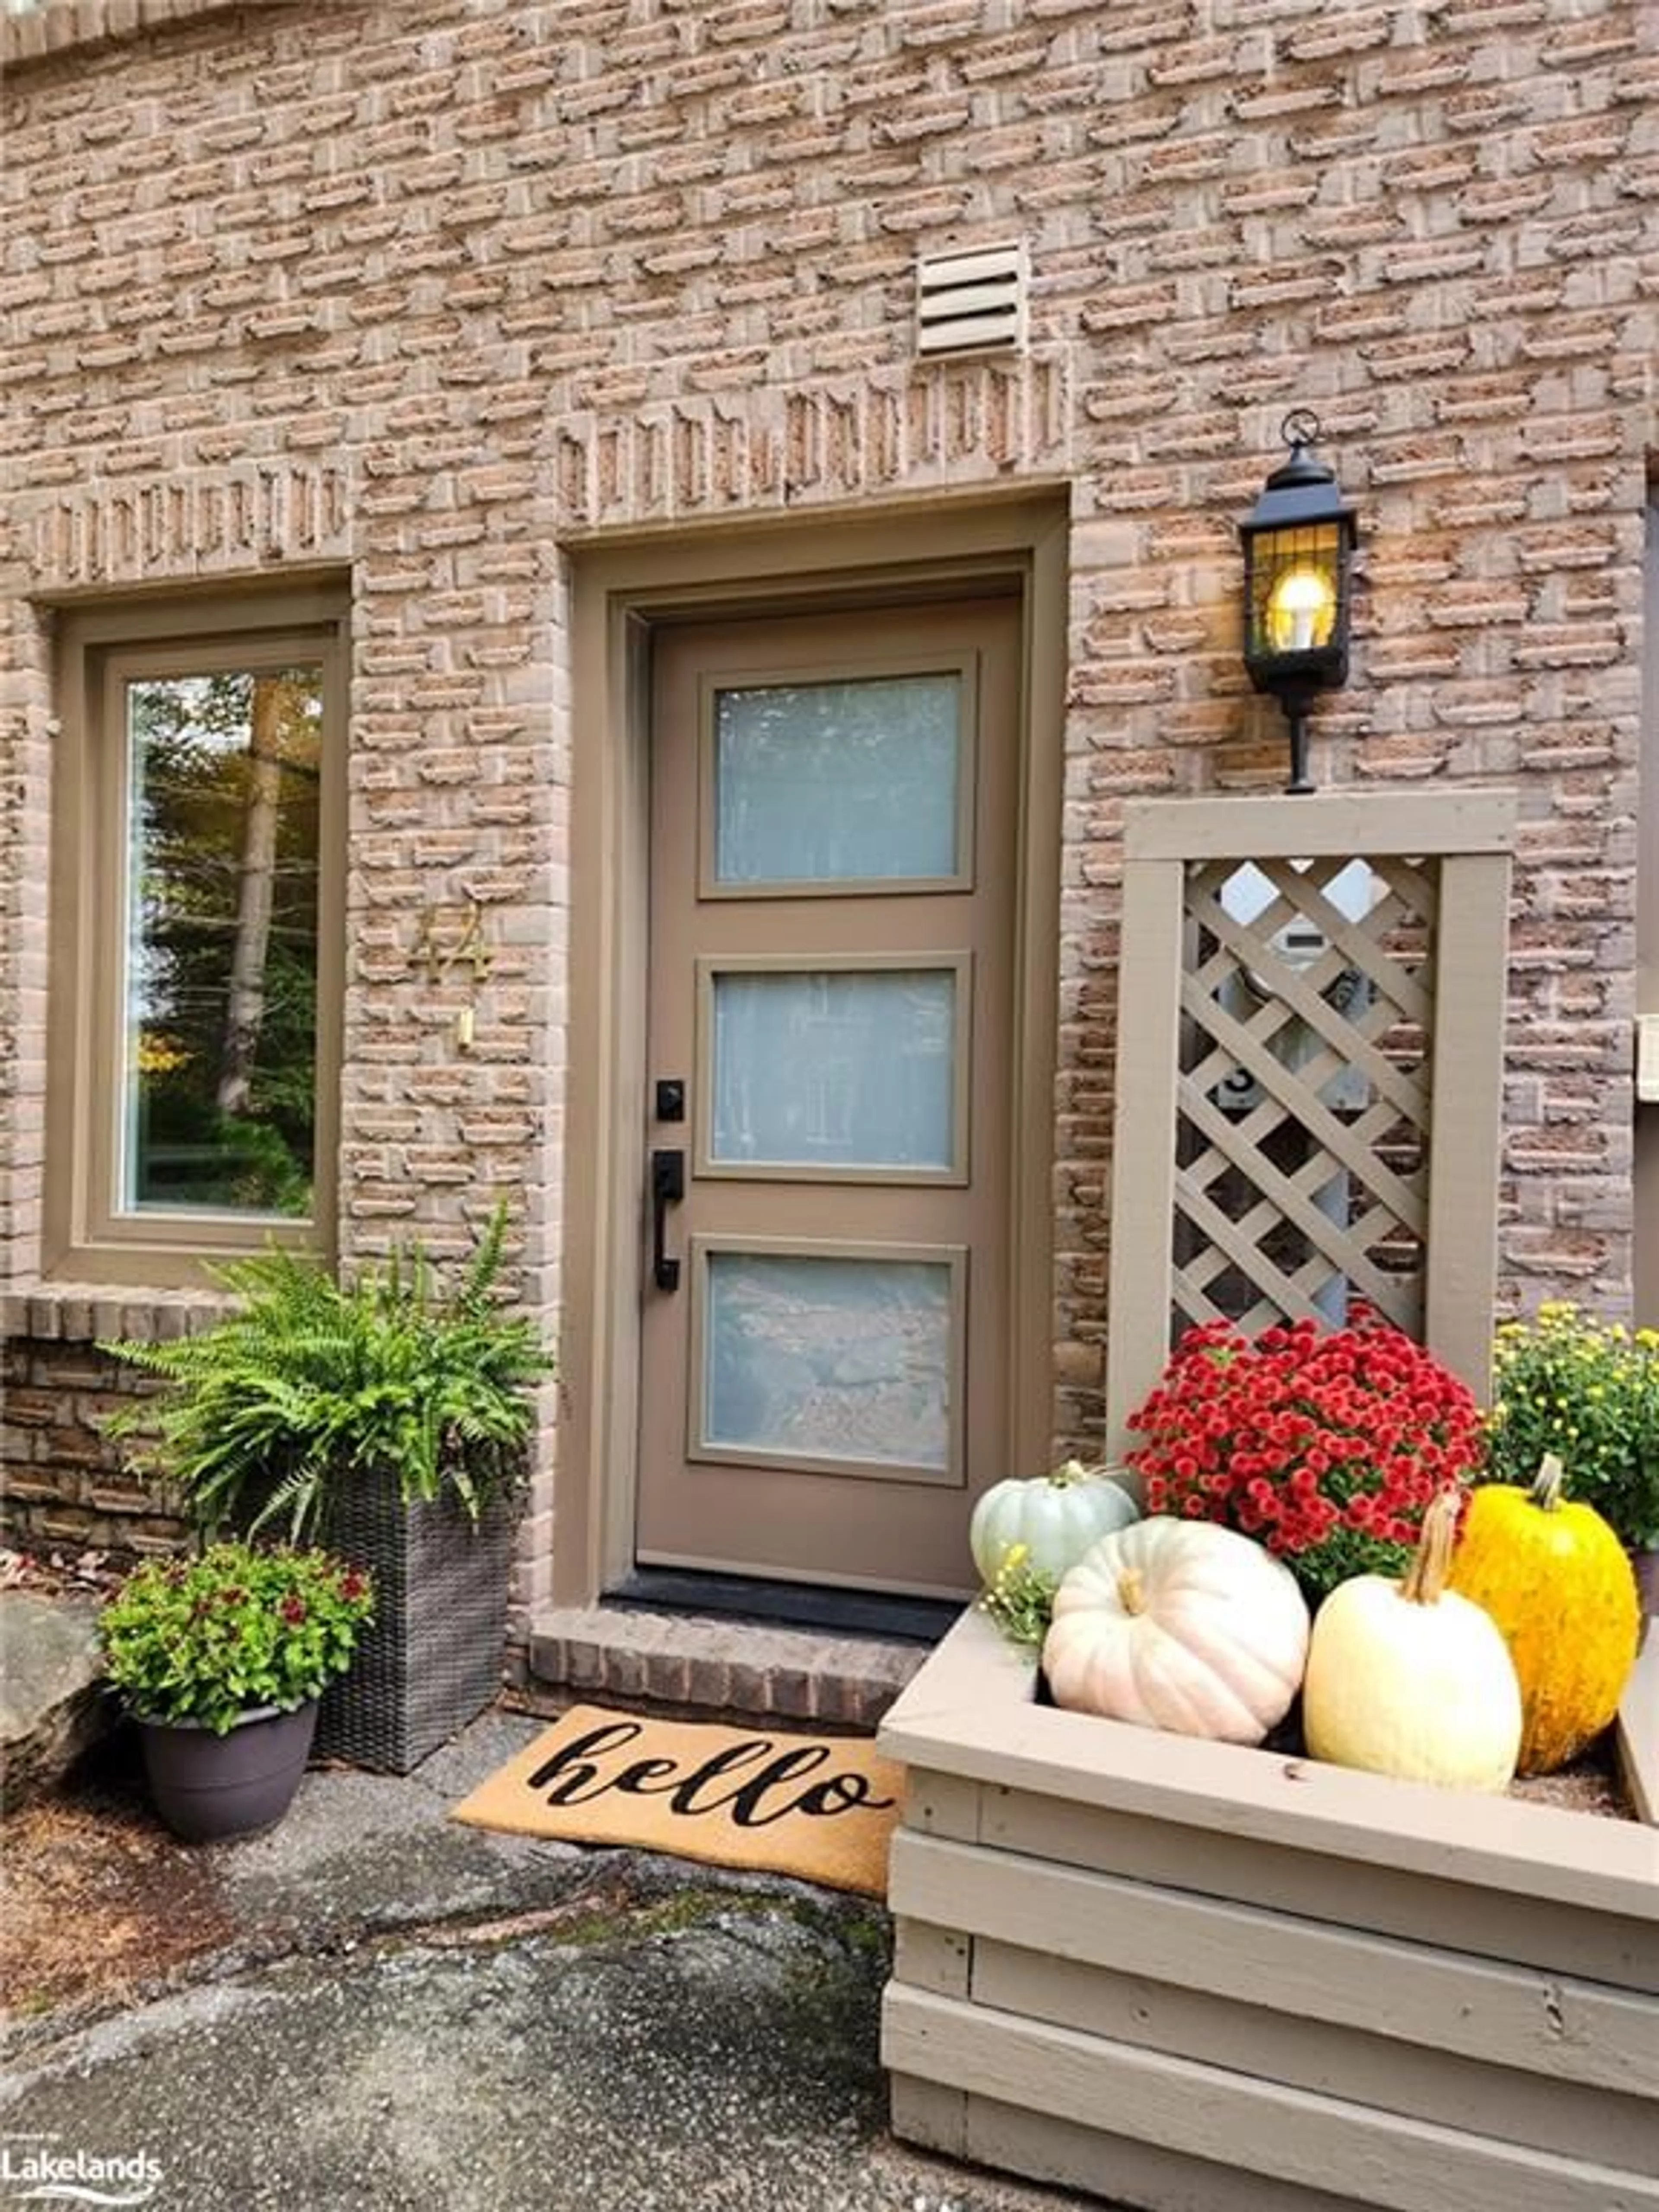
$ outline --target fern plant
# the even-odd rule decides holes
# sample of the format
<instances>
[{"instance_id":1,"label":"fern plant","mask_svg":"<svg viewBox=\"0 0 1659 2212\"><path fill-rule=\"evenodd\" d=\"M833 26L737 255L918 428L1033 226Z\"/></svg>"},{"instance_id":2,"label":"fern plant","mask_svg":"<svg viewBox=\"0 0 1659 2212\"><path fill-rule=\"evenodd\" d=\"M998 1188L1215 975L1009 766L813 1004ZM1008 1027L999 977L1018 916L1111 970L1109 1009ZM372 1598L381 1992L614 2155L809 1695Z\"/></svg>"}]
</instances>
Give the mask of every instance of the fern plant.
<instances>
[{"instance_id":1,"label":"fern plant","mask_svg":"<svg viewBox=\"0 0 1659 2212\"><path fill-rule=\"evenodd\" d=\"M102 1347L116 1358L161 1379L162 1389L107 1424L107 1433L144 1440L137 1462L170 1484L193 1519L210 1534L228 1525L252 1535L276 1524L291 1543L327 1538L332 1504L358 1483L392 1483L404 1502L450 1498L474 1523L492 1498L520 1480L535 1412L528 1392L554 1365L532 1322L505 1312L495 1294L506 1226L499 1207L456 1287L447 1291L419 1243L395 1250L386 1261L338 1278L313 1258L278 1247L213 1271L238 1304L201 1334L157 1343L117 1340Z\"/></svg>"}]
</instances>

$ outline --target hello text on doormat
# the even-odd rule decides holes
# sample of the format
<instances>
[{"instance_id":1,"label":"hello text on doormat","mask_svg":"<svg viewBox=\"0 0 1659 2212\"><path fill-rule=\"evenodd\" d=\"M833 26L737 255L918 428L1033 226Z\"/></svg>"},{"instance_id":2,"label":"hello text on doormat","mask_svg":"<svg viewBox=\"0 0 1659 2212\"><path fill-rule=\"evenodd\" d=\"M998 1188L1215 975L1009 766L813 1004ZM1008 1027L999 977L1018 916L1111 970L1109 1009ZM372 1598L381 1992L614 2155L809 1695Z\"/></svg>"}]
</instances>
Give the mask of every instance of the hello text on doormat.
<instances>
[{"instance_id":1,"label":"hello text on doormat","mask_svg":"<svg viewBox=\"0 0 1659 2212\"><path fill-rule=\"evenodd\" d=\"M575 1706L452 1810L452 1817L474 1825L580 1843L630 1845L728 1866L787 1874L830 1887L884 1896L889 1841L902 1796L902 1768L878 1756L868 1739L815 1737L698 1723L663 1722L591 1706Z\"/></svg>"}]
</instances>

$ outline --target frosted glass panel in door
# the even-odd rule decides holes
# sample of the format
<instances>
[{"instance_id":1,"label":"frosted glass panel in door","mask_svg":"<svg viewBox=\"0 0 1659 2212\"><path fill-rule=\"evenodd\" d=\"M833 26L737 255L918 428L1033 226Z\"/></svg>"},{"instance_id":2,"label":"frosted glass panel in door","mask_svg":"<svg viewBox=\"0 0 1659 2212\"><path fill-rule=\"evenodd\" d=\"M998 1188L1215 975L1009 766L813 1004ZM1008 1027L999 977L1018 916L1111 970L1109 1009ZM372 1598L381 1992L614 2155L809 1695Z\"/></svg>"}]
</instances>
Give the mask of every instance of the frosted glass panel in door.
<instances>
[{"instance_id":1,"label":"frosted glass panel in door","mask_svg":"<svg viewBox=\"0 0 1659 2212\"><path fill-rule=\"evenodd\" d=\"M848 1170L866 1168L948 1171L956 1166L957 969L718 971L713 977L713 1163Z\"/></svg>"},{"instance_id":2,"label":"frosted glass panel in door","mask_svg":"<svg viewBox=\"0 0 1659 2212\"><path fill-rule=\"evenodd\" d=\"M946 1475L951 1466L954 1273L951 1262L714 1250L706 1254L703 1381L701 1432L691 1438L692 1455L800 1459L897 1467Z\"/></svg>"},{"instance_id":3,"label":"frosted glass panel in door","mask_svg":"<svg viewBox=\"0 0 1659 2212\"><path fill-rule=\"evenodd\" d=\"M724 689L715 693L714 876L717 884L738 885L902 879L954 879L964 871L959 835L963 775L962 677L950 672Z\"/></svg>"}]
</instances>

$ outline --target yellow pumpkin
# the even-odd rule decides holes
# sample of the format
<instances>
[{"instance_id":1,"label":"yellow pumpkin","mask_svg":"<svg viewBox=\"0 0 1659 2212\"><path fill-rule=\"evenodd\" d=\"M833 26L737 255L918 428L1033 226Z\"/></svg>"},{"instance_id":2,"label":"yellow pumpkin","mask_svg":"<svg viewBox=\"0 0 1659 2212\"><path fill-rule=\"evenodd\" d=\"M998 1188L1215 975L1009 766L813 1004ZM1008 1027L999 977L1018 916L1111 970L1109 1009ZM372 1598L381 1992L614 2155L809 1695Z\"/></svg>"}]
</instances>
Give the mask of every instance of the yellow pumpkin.
<instances>
[{"instance_id":1,"label":"yellow pumpkin","mask_svg":"<svg viewBox=\"0 0 1659 2212\"><path fill-rule=\"evenodd\" d=\"M1514 1486L1489 1485L1474 1491L1450 1577L1451 1587L1486 1608L1509 1645L1522 1692L1523 1732L1518 1770L1522 1774L1547 1774L1571 1760L1613 1720L1637 1654L1641 1614L1633 1569L1617 1536L1592 1506L1560 1500L1561 1462L1547 1454L1530 1492Z\"/></svg>"}]
</instances>

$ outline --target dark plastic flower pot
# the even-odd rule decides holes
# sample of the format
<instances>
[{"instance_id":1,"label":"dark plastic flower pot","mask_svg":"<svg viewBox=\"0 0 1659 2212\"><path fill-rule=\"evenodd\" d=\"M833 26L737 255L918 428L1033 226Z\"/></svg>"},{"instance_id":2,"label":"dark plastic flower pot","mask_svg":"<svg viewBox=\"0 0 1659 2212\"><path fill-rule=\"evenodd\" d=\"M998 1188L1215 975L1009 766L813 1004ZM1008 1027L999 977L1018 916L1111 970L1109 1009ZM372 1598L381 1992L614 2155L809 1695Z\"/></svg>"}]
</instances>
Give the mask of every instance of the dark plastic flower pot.
<instances>
[{"instance_id":1,"label":"dark plastic flower pot","mask_svg":"<svg viewBox=\"0 0 1659 2212\"><path fill-rule=\"evenodd\" d=\"M288 1809L306 1768L316 1723L317 1705L314 1700L289 1711L266 1707L245 1714L227 1735L216 1735L198 1723L139 1722L144 1765L155 1808L171 1831L186 1841L208 1841L254 1832L274 1825Z\"/></svg>"}]
</instances>

